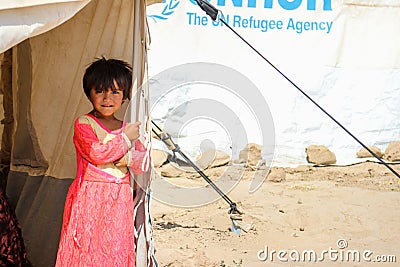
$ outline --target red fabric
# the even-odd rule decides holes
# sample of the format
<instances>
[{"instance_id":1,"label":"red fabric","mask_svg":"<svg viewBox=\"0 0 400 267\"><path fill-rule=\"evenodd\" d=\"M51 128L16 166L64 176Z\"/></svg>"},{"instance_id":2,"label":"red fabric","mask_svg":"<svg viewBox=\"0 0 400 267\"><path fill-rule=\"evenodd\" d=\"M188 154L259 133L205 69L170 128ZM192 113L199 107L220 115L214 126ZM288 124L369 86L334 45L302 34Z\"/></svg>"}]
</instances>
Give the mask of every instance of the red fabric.
<instances>
[{"instance_id":1,"label":"red fabric","mask_svg":"<svg viewBox=\"0 0 400 267\"><path fill-rule=\"evenodd\" d=\"M117 136L108 142L104 144L97 137L92 128L90 124L79 124L79 120L75 124L75 130L73 139L77 153L81 156L87 161L95 165L104 164L115 161L122 157L128 150L128 146L124 140L122 134L117 135Z\"/></svg>"},{"instance_id":2,"label":"red fabric","mask_svg":"<svg viewBox=\"0 0 400 267\"><path fill-rule=\"evenodd\" d=\"M132 192L129 183L129 170L123 178L116 177L96 167L96 165L113 162L128 153L128 146L122 135L123 128L110 133L116 135L113 139L104 144L99 139L90 124L80 123L78 118L75 124L73 141L76 148L77 160L77 175L69 190L66 200L62 227L56 265L57 267L84 266L135 266L134 241L134 208ZM131 150L132 156L132 163L134 172L140 173L140 168L145 152L141 151ZM135 148L141 145L135 144Z\"/></svg>"},{"instance_id":3,"label":"red fabric","mask_svg":"<svg viewBox=\"0 0 400 267\"><path fill-rule=\"evenodd\" d=\"M138 140L136 142L135 140L135 145L134 149L131 149L130 152L132 157L132 161L129 167L134 174L140 174L143 172L142 169L142 165L143 161L150 160L150 158L146 159L144 159L145 157L146 149L142 143Z\"/></svg>"},{"instance_id":4,"label":"red fabric","mask_svg":"<svg viewBox=\"0 0 400 267\"><path fill-rule=\"evenodd\" d=\"M10 205L7 198L6 194L0 184L0 266L10 266L19 267L28 266L28 261L27 263L24 241L22 237L21 229L16 216L14 210Z\"/></svg>"}]
</instances>

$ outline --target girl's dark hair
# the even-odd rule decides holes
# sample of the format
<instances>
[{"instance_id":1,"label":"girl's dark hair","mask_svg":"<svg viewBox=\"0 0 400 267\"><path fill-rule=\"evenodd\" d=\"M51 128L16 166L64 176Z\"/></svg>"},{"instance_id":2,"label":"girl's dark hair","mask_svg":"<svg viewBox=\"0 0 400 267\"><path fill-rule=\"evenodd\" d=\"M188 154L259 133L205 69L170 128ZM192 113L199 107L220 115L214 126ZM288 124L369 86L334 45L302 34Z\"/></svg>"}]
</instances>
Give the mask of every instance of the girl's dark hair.
<instances>
[{"instance_id":1,"label":"girl's dark hair","mask_svg":"<svg viewBox=\"0 0 400 267\"><path fill-rule=\"evenodd\" d=\"M132 75L132 68L130 64L122 60L116 59L107 59L103 57L96 60L89 65L86 70L83 77L83 88L85 93L88 98L90 98L90 92L93 87L96 90L101 90L110 88L115 90L114 80L119 85L119 89L123 91L123 99L131 99Z\"/></svg>"}]
</instances>

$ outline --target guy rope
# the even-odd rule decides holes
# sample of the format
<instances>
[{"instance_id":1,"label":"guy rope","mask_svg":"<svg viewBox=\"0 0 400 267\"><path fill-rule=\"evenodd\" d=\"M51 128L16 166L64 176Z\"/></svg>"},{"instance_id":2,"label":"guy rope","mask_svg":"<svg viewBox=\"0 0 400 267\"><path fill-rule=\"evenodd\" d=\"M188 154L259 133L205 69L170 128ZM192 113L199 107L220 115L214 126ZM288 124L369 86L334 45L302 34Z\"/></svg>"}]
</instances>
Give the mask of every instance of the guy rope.
<instances>
[{"instance_id":1,"label":"guy rope","mask_svg":"<svg viewBox=\"0 0 400 267\"><path fill-rule=\"evenodd\" d=\"M225 193L221 191L213 181L191 160L186 155L180 148L179 145L174 142L169 134L165 132L152 120L152 124L157 128L158 132L153 128L152 129L153 133L166 145L168 149L172 151L174 154L177 153L182 156L182 157L186 162L189 165L214 189L225 201L229 204L230 208L228 212L229 213L232 224L231 230L236 233L240 233L242 231L247 232L252 228L251 224L244 224L242 217L243 213L237 209L237 204L230 199Z\"/></svg>"},{"instance_id":2,"label":"guy rope","mask_svg":"<svg viewBox=\"0 0 400 267\"><path fill-rule=\"evenodd\" d=\"M205 0L196 0L197 3L202 10L214 21L218 19L245 43L264 60L284 78L299 91L308 99L314 104L340 127L372 155L381 163L386 167L394 174L400 179L400 174L393 169L389 164L384 161L374 152L369 148L354 135L330 114L324 109L314 100L298 86L281 71L264 56L238 33L226 22L224 21L223 16L218 16L219 10Z\"/></svg>"}]
</instances>

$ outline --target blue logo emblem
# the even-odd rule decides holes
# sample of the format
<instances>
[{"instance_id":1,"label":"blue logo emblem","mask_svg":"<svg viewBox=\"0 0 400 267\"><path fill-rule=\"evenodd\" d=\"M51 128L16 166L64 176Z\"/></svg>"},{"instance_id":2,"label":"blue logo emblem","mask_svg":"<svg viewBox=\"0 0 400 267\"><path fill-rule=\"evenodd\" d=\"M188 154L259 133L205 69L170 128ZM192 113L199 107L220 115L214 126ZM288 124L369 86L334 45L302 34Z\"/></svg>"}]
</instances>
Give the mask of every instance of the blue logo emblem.
<instances>
[{"instance_id":1,"label":"blue logo emblem","mask_svg":"<svg viewBox=\"0 0 400 267\"><path fill-rule=\"evenodd\" d=\"M169 16L173 14L175 10L178 6L180 2L180 0L164 0L165 4L164 3L164 7L160 14L151 14L147 15L147 18L151 18L152 19L157 23L158 20L166 20L170 17Z\"/></svg>"}]
</instances>

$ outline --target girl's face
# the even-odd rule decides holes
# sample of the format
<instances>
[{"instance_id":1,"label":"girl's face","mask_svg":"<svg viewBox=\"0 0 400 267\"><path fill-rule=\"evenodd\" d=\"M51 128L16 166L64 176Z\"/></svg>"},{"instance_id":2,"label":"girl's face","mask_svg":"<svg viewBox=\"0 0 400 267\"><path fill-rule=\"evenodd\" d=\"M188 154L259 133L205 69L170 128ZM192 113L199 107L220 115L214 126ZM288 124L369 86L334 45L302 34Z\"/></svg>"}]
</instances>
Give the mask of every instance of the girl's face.
<instances>
[{"instance_id":1,"label":"girl's face","mask_svg":"<svg viewBox=\"0 0 400 267\"><path fill-rule=\"evenodd\" d=\"M93 107L101 116L106 117L114 116L113 115L121 106L123 102L123 91L119 89L118 85L114 80L115 89L109 88L102 90L97 90L94 88L91 89L90 94L90 100L92 103Z\"/></svg>"}]
</instances>

